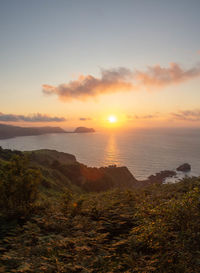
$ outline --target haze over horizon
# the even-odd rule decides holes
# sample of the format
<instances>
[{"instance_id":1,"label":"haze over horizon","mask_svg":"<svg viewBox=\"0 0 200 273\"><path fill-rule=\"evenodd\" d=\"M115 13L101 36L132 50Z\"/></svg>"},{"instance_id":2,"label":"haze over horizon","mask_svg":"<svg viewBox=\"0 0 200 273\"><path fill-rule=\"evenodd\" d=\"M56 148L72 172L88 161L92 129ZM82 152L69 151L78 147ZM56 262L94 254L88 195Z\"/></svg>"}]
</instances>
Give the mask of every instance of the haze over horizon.
<instances>
[{"instance_id":1,"label":"haze over horizon","mask_svg":"<svg viewBox=\"0 0 200 273\"><path fill-rule=\"evenodd\" d=\"M200 4L198 0L179 0L171 1L141 0L77 1L49 1L1 0L0 5L1 43L0 48L1 65L0 70L0 99L1 103L0 114L0 123L24 126L59 126L66 129L81 126L94 127L95 129L106 128L166 127L200 127L200 94L199 90L200 82L200 40L199 31L200 19L199 14Z\"/></svg>"}]
</instances>

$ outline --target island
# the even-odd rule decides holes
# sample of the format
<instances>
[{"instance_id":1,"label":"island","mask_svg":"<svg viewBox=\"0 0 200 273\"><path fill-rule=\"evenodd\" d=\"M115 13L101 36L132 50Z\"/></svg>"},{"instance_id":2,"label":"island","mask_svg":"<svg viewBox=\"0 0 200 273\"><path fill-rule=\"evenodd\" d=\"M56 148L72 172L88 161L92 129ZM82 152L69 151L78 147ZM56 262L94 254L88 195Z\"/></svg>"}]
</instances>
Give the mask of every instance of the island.
<instances>
[{"instance_id":1,"label":"island","mask_svg":"<svg viewBox=\"0 0 200 273\"><path fill-rule=\"evenodd\" d=\"M74 131L74 133L91 133L92 131L92 133L96 131L92 128L82 127L77 127Z\"/></svg>"}]
</instances>

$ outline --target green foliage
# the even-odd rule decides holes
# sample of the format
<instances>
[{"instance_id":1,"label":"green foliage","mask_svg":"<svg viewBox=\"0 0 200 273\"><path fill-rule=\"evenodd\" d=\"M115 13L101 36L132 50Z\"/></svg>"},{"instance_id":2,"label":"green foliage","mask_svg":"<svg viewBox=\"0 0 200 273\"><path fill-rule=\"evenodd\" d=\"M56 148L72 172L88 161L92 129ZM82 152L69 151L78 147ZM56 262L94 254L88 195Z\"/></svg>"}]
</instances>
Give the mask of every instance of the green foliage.
<instances>
[{"instance_id":1,"label":"green foliage","mask_svg":"<svg viewBox=\"0 0 200 273\"><path fill-rule=\"evenodd\" d=\"M184 272L191 273L200 272L200 180L195 178L171 185L158 185L136 190L122 191L118 190L96 193L78 194L70 190L63 194L62 198L58 197L57 202L46 210L36 211L28 221L21 225L13 224L9 229L0 239L0 268L5 272L81 272L89 273L98 272L124 272L128 273L137 272L180 273Z\"/></svg>"},{"instance_id":2,"label":"green foliage","mask_svg":"<svg viewBox=\"0 0 200 273\"><path fill-rule=\"evenodd\" d=\"M136 249L140 250L140 253L144 255L147 260L142 263L141 269L145 270L148 265L152 263L152 257L154 257L154 271L159 272L199 272L192 269L193 268L199 268L200 234L200 195L199 184L198 186L178 197L176 195L171 199L163 201L165 202L160 201L159 205L155 205L149 201L149 197L147 200L143 200L143 206L139 206L137 214L140 224L132 229L130 238L133 242L131 246L132 252Z\"/></svg>"},{"instance_id":3,"label":"green foliage","mask_svg":"<svg viewBox=\"0 0 200 273\"><path fill-rule=\"evenodd\" d=\"M41 178L39 170L29 169L27 159L23 156L15 155L12 160L1 165L0 172L0 193L1 197L0 202L0 208L1 212L5 215L21 215L19 214L25 215L29 213L33 205L37 198L38 192L38 185Z\"/></svg>"}]
</instances>

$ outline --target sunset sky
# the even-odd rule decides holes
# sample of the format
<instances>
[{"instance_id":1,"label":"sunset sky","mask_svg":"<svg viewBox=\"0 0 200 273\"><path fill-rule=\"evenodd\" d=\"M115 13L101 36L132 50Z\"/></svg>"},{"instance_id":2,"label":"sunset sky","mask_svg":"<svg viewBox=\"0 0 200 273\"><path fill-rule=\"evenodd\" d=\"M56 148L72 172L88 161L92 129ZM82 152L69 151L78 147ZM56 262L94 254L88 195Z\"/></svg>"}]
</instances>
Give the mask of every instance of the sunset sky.
<instances>
[{"instance_id":1,"label":"sunset sky","mask_svg":"<svg viewBox=\"0 0 200 273\"><path fill-rule=\"evenodd\" d=\"M127 128L138 127L183 126L200 127L200 22L200 0L192 0L100 0L0 0L0 33L1 37L0 50L0 123L29 126L59 126L65 128L71 128L79 126L93 127L97 129L117 126ZM117 118L117 122L111 123L107 118L111 115Z\"/></svg>"}]
</instances>

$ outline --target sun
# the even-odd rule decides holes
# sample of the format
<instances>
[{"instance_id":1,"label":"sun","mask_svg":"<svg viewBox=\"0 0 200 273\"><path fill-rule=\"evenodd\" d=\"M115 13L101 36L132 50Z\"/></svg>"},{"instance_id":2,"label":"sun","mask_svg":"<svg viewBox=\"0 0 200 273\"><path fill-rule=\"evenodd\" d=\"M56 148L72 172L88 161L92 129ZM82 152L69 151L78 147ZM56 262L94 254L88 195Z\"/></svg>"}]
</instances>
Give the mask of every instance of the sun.
<instances>
[{"instance_id":1,"label":"sun","mask_svg":"<svg viewBox=\"0 0 200 273\"><path fill-rule=\"evenodd\" d=\"M117 117L113 115L111 115L108 117L108 121L111 123L116 123L117 121Z\"/></svg>"}]
</instances>

